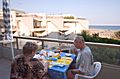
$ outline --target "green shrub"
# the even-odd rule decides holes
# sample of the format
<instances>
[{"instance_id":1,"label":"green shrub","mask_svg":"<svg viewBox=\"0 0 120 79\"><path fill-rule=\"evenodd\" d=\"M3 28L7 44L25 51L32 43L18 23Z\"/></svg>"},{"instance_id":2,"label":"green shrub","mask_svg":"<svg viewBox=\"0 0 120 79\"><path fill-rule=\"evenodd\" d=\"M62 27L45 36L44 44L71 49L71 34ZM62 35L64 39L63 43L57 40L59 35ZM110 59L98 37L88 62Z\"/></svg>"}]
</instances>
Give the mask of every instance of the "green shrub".
<instances>
[{"instance_id":1,"label":"green shrub","mask_svg":"<svg viewBox=\"0 0 120 79\"><path fill-rule=\"evenodd\" d=\"M115 44L119 44L120 46L120 40L118 40L107 38L103 38L99 37L99 34L96 34L96 33L92 35L88 35L90 34L86 31L82 31L80 35L82 35L85 39L86 42L93 42L102 43Z\"/></svg>"},{"instance_id":2,"label":"green shrub","mask_svg":"<svg viewBox=\"0 0 120 79\"><path fill-rule=\"evenodd\" d=\"M115 32L115 37L119 39L120 39L120 31L116 31L118 32Z\"/></svg>"}]
</instances>

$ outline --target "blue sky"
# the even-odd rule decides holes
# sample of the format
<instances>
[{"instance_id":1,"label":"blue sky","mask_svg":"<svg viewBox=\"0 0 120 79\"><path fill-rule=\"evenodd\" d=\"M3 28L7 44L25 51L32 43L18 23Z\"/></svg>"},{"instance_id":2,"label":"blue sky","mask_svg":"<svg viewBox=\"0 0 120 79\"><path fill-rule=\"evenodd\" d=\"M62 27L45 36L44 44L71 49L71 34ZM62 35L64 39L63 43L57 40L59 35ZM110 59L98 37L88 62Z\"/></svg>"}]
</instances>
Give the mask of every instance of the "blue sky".
<instances>
[{"instance_id":1,"label":"blue sky","mask_svg":"<svg viewBox=\"0 0 120 79\"><path fill-rule=\"evenodd\" d=\"M120 0L10 0L11 4L11 8L21 10L27 12L38 12L50 14L71 14L79 17L83 17L87 18L90 22L90 24L119 24L120 26ZM0 0L0 9L2 6L2 0Z\"/></svg>"}]
</instances>

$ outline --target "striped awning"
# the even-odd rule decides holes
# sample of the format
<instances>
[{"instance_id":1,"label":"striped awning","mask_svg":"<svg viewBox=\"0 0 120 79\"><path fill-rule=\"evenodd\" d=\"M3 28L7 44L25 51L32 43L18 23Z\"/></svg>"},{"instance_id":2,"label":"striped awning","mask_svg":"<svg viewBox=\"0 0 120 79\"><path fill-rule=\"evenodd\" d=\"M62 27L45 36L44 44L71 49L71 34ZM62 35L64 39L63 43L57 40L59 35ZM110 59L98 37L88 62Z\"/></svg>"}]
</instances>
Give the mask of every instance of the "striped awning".
<instances>
[{"instance_id":1,"label":"striped awning","mask_svg":"<svg viewBox=\"0 0 120 79\"><path fill-rule=\"evenodd\" d=\"M9 0L3 0L3 18L4 24L5 32L4 36L5 34L5 40L12 40L13 39L12 32L12 28L10 22L10 7Z\"/></svg>"},{"instance_id":2,"label":"striped awning","mask_svg":"<svg viewBox=\"0 0 120 79\"><path fill-rule=\"evenodd\" d=\"M10 23L10 0L3 0L3 18L5 31L5 35L4 33L5 37L4 35L5 39L3 40L10 41L11 47L12 57L14 60L14 52L12 43L13 39L12 31L12 27Z\"/></svg>"}]
</instances>

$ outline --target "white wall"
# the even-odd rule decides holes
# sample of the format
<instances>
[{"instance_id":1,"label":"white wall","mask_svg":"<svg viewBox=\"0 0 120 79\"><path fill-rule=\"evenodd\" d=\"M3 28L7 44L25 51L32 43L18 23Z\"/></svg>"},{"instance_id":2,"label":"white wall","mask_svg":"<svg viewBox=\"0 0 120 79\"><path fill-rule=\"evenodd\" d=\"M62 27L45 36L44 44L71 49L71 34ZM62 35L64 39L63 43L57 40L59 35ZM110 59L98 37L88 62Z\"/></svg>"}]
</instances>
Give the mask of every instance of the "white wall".
<instances>
[{"instance_id":1,"label":"white wall","mask_svg":"<svg viewBox=\"0 0 120 79\"><path fill-rule=\"evenodd\" d=\"M16 19L16 12L15 11L11 11L11 23L13 26L17 26Z\"/></svg>"},{"instance_id":2,"label":"white wall","mask_svg":"<svg viewBox=\"0 0 120 79\"><path fill-rule=\"evenodd\" d=\"M51 22L48 22L48 27L47 32L49 36L47 37L54 38L58 38L59 34L58 36L59 29L54 26Z\"/></svg>"},{"instance_id":3,"label":"white wall","mask_svg":"<svg viewBox=\"0 0 120 79\"><path fill-rule=\"evenodd\" d=\"M50 22L48 22L48 34L52 32L58 32L60 30L58 28L54 26L55 25Z\"/></svg>"},{"instance_id":4,"label":"white wall","mask_svg":"<svg viewBox=\"0 0 120 79\"><path fill-rule=\"evenodd\" d=\"M23 35L25 33L26 36L29 36L31 31L32 31L33 27L33 18L31 17L24 17L20 18L20 20L19 27L20 25L19 29L20 27L20 35Z\"/></svg>"}]
</instances>

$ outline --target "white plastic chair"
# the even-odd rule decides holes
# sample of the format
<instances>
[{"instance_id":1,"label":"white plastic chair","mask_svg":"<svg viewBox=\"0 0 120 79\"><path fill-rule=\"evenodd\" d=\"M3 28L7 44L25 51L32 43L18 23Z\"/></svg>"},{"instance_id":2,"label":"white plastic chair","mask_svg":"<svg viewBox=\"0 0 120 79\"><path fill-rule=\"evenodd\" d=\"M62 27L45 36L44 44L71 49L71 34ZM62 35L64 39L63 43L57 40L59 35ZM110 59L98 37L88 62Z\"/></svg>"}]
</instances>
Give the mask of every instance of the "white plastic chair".
<instances>
[{"instance_id":1,"label":"white plastic chair","mask_svg":"<svg viewBox=\"0 0 120 79\"><path fill-rule=\"evenodd\" d=\"M85 75L76 74L74 79L78 79L80 76L80 78L91 79L95 78L97 76L101 69L101 63L99 62L94 62L94 75L89 76Z\"/></svg>"}]
</instances>

